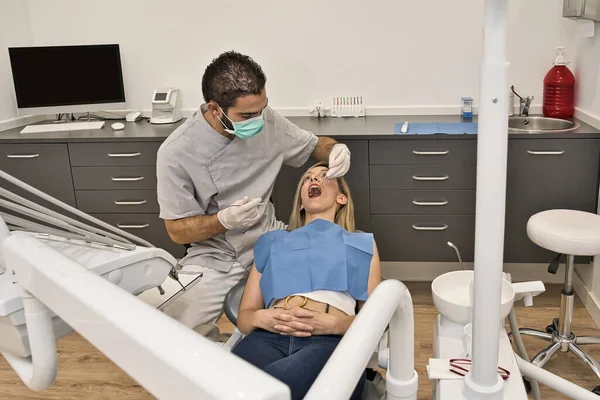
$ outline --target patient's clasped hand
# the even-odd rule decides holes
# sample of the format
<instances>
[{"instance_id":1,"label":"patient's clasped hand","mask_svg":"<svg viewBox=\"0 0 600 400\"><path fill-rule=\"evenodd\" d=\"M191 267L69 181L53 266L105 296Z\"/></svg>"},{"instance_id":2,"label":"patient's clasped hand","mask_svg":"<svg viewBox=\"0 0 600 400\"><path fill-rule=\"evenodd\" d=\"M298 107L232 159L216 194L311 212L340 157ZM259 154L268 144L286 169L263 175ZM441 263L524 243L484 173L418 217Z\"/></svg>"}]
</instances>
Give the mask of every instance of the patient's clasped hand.
<instances>
[{"instance_id":1,"label":"patient's clasped hand","mask_svg":"<svg viewBox=\"0 0 600 400\"><path fill-rule=\"evenodd\" d=\"M303 398L354 319L356 310L360 310L368 296L381 281L381 271L378 253L372 234L354 232L354 211L352 199L347 183L343 178L326 179L327 165L320 162L308 170L298 184L288 231L277 230L265 233L258 240L254 249L255 263L250 273L241 302L237 328L246 335L232 351L236 354L290 386L293 400ZM360 400L365 381L363 374L351 398Z\"/></svg>"}]
</instances>

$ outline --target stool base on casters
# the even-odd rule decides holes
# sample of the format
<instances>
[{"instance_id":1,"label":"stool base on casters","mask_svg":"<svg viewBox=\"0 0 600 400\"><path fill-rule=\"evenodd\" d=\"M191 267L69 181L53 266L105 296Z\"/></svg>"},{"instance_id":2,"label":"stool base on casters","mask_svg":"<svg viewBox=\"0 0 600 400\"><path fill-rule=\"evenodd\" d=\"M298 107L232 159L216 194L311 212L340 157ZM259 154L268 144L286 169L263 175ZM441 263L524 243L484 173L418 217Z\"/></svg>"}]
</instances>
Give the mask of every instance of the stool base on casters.
<instances>
[{"instance_id":1,"label":"stool base on casters","mask_svg":"<svg viewBox=\"0 0 600 400\"><path fill-rule=\"evenodd\" d=\"M588 365L600 380L600 363L594 358L581 349L580 345L593 344L600 344L600 337L594 336L586 336L578 337L570 331L570 323L572 320L573 307L561 308L561 314L559 318L554 319L553 323L546 328L546 332L534 329L527 328L519 329L520 334L531 336L551 342L546 348L542 350L530 361L535 365L541 368L547 363L549 359L559 352L571 352L577 356ZM573 297L573 294L566 295L563 292L562 297ZM565 303L572 305L572 299L568 299ZM561 334L559 327L562 327L565 334ZM564 318L565 323L561 325L561 318ZM564 331L565 326L569 327L567 332Z\"/></svg>"},{"instance_id":2,"label":"stool base on casters","mask_svg":"<svg viewBox=\"0 0 600 400\"><path fill-rule=\"evenodd\" d=\"M548 272L556 275L562 255L566 255L564 286L562 291L559 317L550 325L546 329L546 333L529 329L518 330L522 334L535 336L551 342L549 346L537 354L531 363L541 367L553 356L559 352L572 352L589 366L600 379L600 363L584 351L581 346L587 344L600 344L600 337L577 337L572 331L574 292L573 288L574 278L574 262L576 256L595 256L600 254L600 216L596 213L565 209L554 209L539 212L529 218L527 225L527 235L532 242L539 246L556 254L556 258L548 265ZM600 394L600 385L591 391L595 394Z\"/></svg>"}]
</instances>

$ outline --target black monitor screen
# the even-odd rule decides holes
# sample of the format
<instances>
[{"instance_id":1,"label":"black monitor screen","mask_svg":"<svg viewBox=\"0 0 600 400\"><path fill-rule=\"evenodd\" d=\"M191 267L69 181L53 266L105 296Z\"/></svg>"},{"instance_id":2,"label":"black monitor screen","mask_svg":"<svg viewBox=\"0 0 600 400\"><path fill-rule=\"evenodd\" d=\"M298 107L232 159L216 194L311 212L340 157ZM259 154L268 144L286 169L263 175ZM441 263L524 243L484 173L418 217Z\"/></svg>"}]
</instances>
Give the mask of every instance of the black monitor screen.
<instances>
[{"instance_id":1,"label":"black monitor screen","mask_svg":"<svg viewBox=\"0 0 600 400\"><path fill-rule=\"evenodd\" d=\"M119 45L118 44L105 45L59 46L8 48L17 101L18 108L50 107L110 103L120 103L125 101Z\"/></svg>"}]
</instances>

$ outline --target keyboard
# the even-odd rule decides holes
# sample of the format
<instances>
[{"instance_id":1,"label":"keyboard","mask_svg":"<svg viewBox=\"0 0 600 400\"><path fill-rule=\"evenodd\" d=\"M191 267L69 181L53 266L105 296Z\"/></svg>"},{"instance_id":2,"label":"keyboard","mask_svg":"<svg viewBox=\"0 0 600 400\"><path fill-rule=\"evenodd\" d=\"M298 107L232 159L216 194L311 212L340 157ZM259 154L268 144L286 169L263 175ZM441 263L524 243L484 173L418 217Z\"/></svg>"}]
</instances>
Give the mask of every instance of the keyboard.
<instances>
[{"instance_id":1,"label":"keyboard","mask_svg":"<svg viewBox=\"0 0 600 400\"><path fill-rule=\"evenodd\" d=\"M104 125L106 121L86 121L84 122L60 123L48 124L28 125L20 132L21 134L34 133L57 132L71 131L94 130L101 129Z\"/></svg>"}]
</instances>

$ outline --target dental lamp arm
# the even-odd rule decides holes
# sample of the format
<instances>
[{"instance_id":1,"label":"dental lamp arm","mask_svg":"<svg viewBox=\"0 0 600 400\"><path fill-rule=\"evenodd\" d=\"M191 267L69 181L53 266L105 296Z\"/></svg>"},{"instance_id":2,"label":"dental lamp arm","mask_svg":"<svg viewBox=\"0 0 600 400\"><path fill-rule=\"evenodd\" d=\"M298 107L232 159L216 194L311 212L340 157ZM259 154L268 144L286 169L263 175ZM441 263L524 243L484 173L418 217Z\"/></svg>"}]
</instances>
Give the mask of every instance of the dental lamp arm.
<instances>
[{"instance_id":1,"label":"dental lamp arm","mask_svg":"<svg viewBox=\"0 0 600 400\"><path fill-rule=\"evenodd\" d=\"M153 395L162 399L237 399L248 398L266 400L290 399L289 387L228 352L120 288L26 233L15 232L1 243L1 251L8 273L13 274L17 284L42 303L35 305L34 311L39 311L46 307L50 309ZM39 366L38 349L48 354L54 351L49 342L44 342L52 328L48 319L38 318L38 326L27 324L30 343L40 343L31 360L22 359L17 361L20 365L17 371L27 384L32 384L31 377L47 377L45 381L39 379L37 389L47 386L53 379L56 357ZM222 371L236 370L236 380L225 379Z\"/></svg>"}]
</instances>

